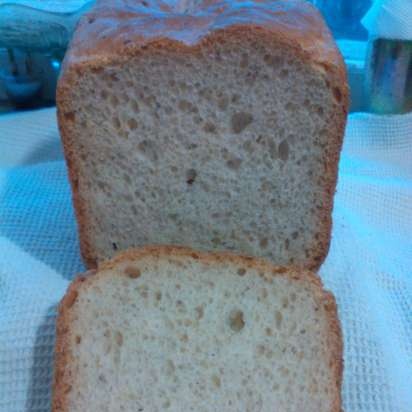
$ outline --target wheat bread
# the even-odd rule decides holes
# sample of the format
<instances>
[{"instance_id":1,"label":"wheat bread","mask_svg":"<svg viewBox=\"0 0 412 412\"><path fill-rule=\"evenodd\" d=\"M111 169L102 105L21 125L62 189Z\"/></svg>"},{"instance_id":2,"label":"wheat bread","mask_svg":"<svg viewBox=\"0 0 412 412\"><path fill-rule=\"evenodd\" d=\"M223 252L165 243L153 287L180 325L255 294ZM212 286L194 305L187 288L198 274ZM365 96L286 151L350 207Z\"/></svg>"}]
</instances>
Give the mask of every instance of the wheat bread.
<instances>
[{"instance_id":1,"label":"wheat bread","mask_svg":"<svg viewBox=\"0 0 412 412\"><path fill-rule=\"evenodd\" d=\"M146 247L124 253L74 281L60 305L57 326L56 363L52 412L132 412L179 411L322 412L341 412L342 341L335 301L332 295L323 289L320 279L312 273L304 270L275 266L265 261L226 253L210 254L174 247Z\"/></svg>"},{"instance_id":2,"label":"wheat bread","mask_svg":"<svg viewBox=\"0 0 412 412\"><path fill-rule=\"evenodd\" d=\"M65 59L57 93L58 117L73 193L74 204L78 221L82 254L88 268L128 247L150 244L177 244L208 250L230 250L268 258L279 264L291 264L312 269L319 267L328 251L331 229L331 216L339 156L347 113L348 95L344 63L324 22L316 9L304 0L214 1L179 1L173 4L159 1L99 0L94 8L80 23Z\"/></svg>"}]
</instances>

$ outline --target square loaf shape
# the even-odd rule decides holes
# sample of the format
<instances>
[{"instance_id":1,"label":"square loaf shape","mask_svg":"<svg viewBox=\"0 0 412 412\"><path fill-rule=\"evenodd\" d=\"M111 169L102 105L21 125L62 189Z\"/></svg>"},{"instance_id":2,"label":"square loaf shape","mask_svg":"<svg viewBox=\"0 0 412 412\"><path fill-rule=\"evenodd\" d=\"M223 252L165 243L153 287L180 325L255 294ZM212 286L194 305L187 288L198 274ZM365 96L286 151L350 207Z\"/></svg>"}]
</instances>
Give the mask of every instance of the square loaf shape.
<instances>
[{"instance_id":1,"label":"square loaf shape","mask_svg":"<svg viewBox=\"0 0 412 412\"><path fill-rule=\"evenodd\" d=\"M58 87L58 118L70 176L83 256L89 268L126 247L165 243L191 246L205 250L225 249L268 258L279 264L290 264L317 270L327 253L330 241L332 201L336 183L338 162L347 113L348 95L344 64L335 44L318 11L308 3L300 0L243 2L206 0L198 2L182 1L173 5L159 1L102 0L81 20L67 55Z\"/></svg>"}]
</instances>

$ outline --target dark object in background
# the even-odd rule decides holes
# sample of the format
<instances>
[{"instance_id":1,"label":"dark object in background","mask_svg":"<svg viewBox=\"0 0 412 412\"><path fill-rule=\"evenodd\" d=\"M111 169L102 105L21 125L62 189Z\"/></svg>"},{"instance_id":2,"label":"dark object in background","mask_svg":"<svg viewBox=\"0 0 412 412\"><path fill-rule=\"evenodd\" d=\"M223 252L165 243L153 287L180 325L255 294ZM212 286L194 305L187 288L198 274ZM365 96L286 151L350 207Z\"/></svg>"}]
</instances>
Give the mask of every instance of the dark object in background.
<instances>
[{"instance_id":1,"label":"dark object in background","mask_svg":"<svg viewBox=\"0 0 412 412\"><path fill-rule=\"evenodd\" d=\"M5 63L0 71L0 80L3 96L7 98L11 109L25 109L50 106L55 104L55 90L61 62L64 52L59 55L47 53L33 52L11 49L7 49L7 53L3 58Z\"/></svg>"},{"instance_id":2,"label":"dark object in background","mask_svg":"<svg viewBox=\"0 0 412 412\"><path fill-rule=\"evenodd\" d=\"M30 108L54 105L55 101L55 91L60 65L75 27L79 19L90 7L94 0L87 0L72 2L47 2L37 7L31 7L18 3L12 1L0 4L0 101L0 111L11 110L18 108Z\"/></svg>"},{"instance_id":3,"label":"dark object in background","mask_svg":"<svg viewBox=\"0 0 412 412\"><path fill-rule=\"evenodd\" d=\"M368 97L369 111L380 114L400 114L412 111L412 41L401 40L397 39L387 39L377 38L370 41L367 60L366 61L366 93Z\"/></svg>"},{"instance_id":4,"label":"dark object in background","mask_svg":"<svg viewBox=\"0 0 412 412\"><path fill-rule=\"evenodd\" d=\"M12 103L18 107L24 106L32 104L38 97L42 85L38 76L32 71L32 61L30 53L27 53L25 60L25 71L21 72L16 61L15 54L12 49L8 49L7 51L10 69L9 71L4 70L0 73L0 77L3 82L7 96Z\"/></svg>"}]
</instances>

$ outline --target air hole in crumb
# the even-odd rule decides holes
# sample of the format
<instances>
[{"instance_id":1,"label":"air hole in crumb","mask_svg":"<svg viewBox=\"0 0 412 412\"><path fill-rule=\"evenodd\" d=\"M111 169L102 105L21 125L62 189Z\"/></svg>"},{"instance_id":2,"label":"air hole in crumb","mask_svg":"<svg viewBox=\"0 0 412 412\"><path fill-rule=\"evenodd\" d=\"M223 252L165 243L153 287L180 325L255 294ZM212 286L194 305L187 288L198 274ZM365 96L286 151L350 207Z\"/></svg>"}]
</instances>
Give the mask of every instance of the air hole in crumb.
<instances>
[{"instance_id":1,"label":"air hole in crumb","mask_svg":"<svg viewBox=\"0 0 412 412\"><path fill-rule=\"evenodd\" d=\"M206 122L203 127L203 130L207 133L216 133L216 125L210 122Z\"/></svg>"},{"instance_id":2,"label":"air hole in crumb","mask_svg":"<svg viewBox=\"0 0 412 412\"><path fill-rule=\"evenodd\" d=\"M117 331L115 337L116 342L118 346L122 346L123 344L123 334L122 336L121 332Z\"/></svg>"},{"instance_id":3,"label":"air hole in crumb","mask_svg":"<svg viewBox=\"0 0 412 412\"><path fill-rule=\"evenodd\" d=\"M237 270L237 274L240 276L244 276L246 273L246 269L244 268L240 268Z\"/></svg>"},{"instance_id":4,"label":"air hole in crumb","mask_svg":"<svg viewBox=\"0 0 412 412\"><path fill-rule=\"evenodd\" d=\"M194 182L197 176L197 174L196 170L192 169L188 169L186 173L186 180L187 184L192 185Z\"/></svg>"},{"instance_id":5,"label":"air hole in crumb","mask_svg":"<svg viewBox=\"0 0 412 412\"><path fill-rule=\"evenodd\" d=\"M259 243L260 247L265 248L268 246L268 239L266 238L262 238Z\"/></svg>"},{"instance_id":6,"label":"air hole in crumb","mask_svg":"<svg viewBox=\"0 0 412 412\"><path fill-rule=\"evenodd\" d=\"M285 106L285 108L287 111L294 112L297 110L297 106L293 103L292 102L288 102Z\"/></svg>"},{"instance_id":7,"label":"air hole in crumb","mask_svg":"<svg viewBox=\"0 0 412 412\"><path fill-rule=\"evenodd\" d=\"M291 236L292 236L292 239L297 239L297 238L299 234L296 230L295 232L293 232Z\"/></svg>"},{"instance_id":8,"label":"air hole in crumb","mask_svg":"<svg viewBox=\"0 0 412 412\"><path fill-rule=\"evenodd\" d=\"M110 101L112 105L116 107L119 103L119 102L118 98L114 95L113 94L110 98Z\"/></svg>"},{"instance_id":9,"label":"air hole in crumb","mask_svg":"<svg viewBox=\"0 0 412 412\"><path fill-rule=\"evenodd\" d=\"M81 336L77 335L75 339L76 344L80 344L82 339Z\"/></svg>"},{"instance_id":10,"label":"air hole in crumb","mask_svg":"<svg viewBox=\"0 0 412 412\"><path fill-rule=\"evenodd\" d=\"M133 279L138 278L141 274L141 273L140 269L134 266L128 266L124 269L124 273L129 277Z\"/></svg>"},{"instance_id":11,"label":"air hole in crumb","mask_svg":"<svg viewBox=\"0 0 412 412\"><path fill-rule=\"evenodd\" d=\"M240 95L238 94L233 94L231 99L232 103L235 103L239 101L240 99Z\"/></svg>"},{"instance_id":12,"label":"air hole in crumb","mask_svg":"<svg viewBox=\"0 0 412 412\"><path fill-rule=\"evenodd\" d=\"M212 381L215 387L220 388L221 384L221 380L220 379L217 375L213 375L212 377Z\"/></svg>"},{"instance_id":13,"label":"air hole in crumb","mask_svg":"<svg viewBox=\"0 0 412 412\"><path fill-rule=\"evenodd\" d=\"M138 150L143 154L150 160L154 162L158 160L158 156L157 149L154 143L148 140L144 140L138 144Z\"/></svg>"},{"instance_id":14,"label":"air hole in crumb","mask_svg":"<svg viewBox=\"0 0 412 412\"><path fill-rule=\"evenodd\" d=\"M265 54L263 58L264 62L266 63L270 63L272 59L271 55L267 54Z\"/></svg>"},{"instance_id":15,"label":"air hole in crumb","mask_svg":"<svg viewBox=\"0 0 412 412\"><path fill-rule=\"evenodd\" d=\"M241 331L244 327L245 323L244 321L243 312L239 310L235 310L233 311L232 311L229 317L229 321L230 327L233 331L237 332Z\"/></svg>"},{"instance_id":16,"label":"air hole in crumb","mask_svg":"<svg viewBox=\"0 0 412 412\"><path fill-rule=\"evenodd\" d=\"M283 377L284 375L285 377L289 375L290 372L288 368L282 366L280 369L280 371Z\"/></svg>"},{"instance_id":17,"label":"air hole in crumb","mask_svg":"<svg viewBox=\"0 0 412 412\"><path fill-rule=\"evenodd\" d=\"M231 120L231 124L232 130L235 134L239 134L240 133L249 125L253 122L253 118L252 114L245 112L238 112L234 114L233 113Z\"/></svg>"},{"instance_id":18,"label":"air hole in crumb","mask_svg":"<svg viewBox=\"0 0 412 412\"><path fill-rule=\"evenodd\" d=\"M258 345L256 349L258 354L261 355L263 355L265 353L266 349L264 345Z\"/></svg>"},{"instance_id":19,"label":"air hole in crumb","mask_svg":"<svg viewBox=\"0 0 412 412\"><path fill-rule=\"evenodd\" d=\"M186 100L180 100L178 104L178 108L182 111L187 112L191 111L193 107L192 103Z\"/></svg>"},{"instance_id":20,"label":"air hole in crumb","mask_svg":"<svg viewBox=\"0 0 412 412\"><path fill-rule=\"evenodd\" d=\"M130 103L132 110L137 113L140 111L138 103L134 100L131 100Z\"/></svg>"},{"instance_id":21,"label":"air hole in crumb","mask_svg":"<svg viewBox=\"0 0 412 412\"><path fill-rule=\"evenodd\" d=\"M242 162L242 160L238 158L230 158L226 163L229 168L233 170L237 170L239 169Z\"/></svg>"},{"instance_id":22,"label":"air hole in crumb","mask_svg":"<svg viewBox=\"0 0 412 412\"><path fill-rule=\"evenodd\" d=\"M218 108L223 111L227 109L229 103L229 99L225 96L223 96L219 98L217 104L218 104Z\"/></svg>"},{"instance_id":23,"label":"air hole in crumb","mask_svg":"<svg viewBox=\"0 0 412 412\"><path fill-rule=\"evenodd\" d=\"M116 129L120 129L121 127L121 123L118 117L116 116L114 116L112 120Z\"/></svg>"},{"instance_id":24,"label":"air hole in crumb","mask_svg":"<svg viewBox=\"0 0 412 412\"><path fill-rule=\"evenodd\" d=\"M265 330L267 336L272 336L273 333L271 328L267 327Z\"/></svg>"},{"instance_id":25,"label":"air hole in crumb","mask_svg":"<svg viewBox=\"0 0 412 412\"><path fill-rule=\"evenodd\" d=\"M95 21L95 18L92 17L88 19L88 23L91 24Z\"/></svg>"},{"instance_id":26,"label":"air hole in crumb","mask_svg":"<svg viewBox=\"0 0 412 412\"><path fill-rule=\"evenodd\" d=\"M118 247L116 243L112 243L112 246L113 250L118 250Z\"/></svg>"},{"instance_id":27,"label":"air hole in crumb","mask_svg":"<svg viewBox=\"0 0 412 412\"><path fill-rule=\"evenodd\" d=\"M282 161L287 161L289 154L289 146L287 142L288 141L283 140L279 145L278 150L279 156Z\"/></svg>"},{"instance_id":28,"label":"air hole in crumb","mask_svg":"<svg viewBox=\"0 0 412 412\"><path fill-rule=\"evenodd\" d=\"M283 317L281 312L277 311L276 310L275 316L276 328L279 329L280 329L282 322Z\"/></svg>"},{"instance_id":29,"label":"air hole in crumb","mask_svg":"<svg viewBox=\"0 0 412 412\"><path fill-rule=\"evenodd\" d=\"M248 55L245 53L243 53L241 57L240 64L239 64L241 68L246 68L248 65Z\"/></svg>"},{"instance_id":30,"label":"air hole in crumb","mask_svg":"<svg viewBox=\"0 0 412 412\"><path fill-rule=\"evenodd\" d=\"M283 78L284 78L288 77L289 73L288 70L284 69L282 69L280 73L280 77Z\"/></svg>"},{"instance_id":31,"label":"air hole in crumb","mask_svg":"<svg viewBox=\"0 0 412 412\"><path fill-rule=\"evenodd\" d=\"M132 118L128 119L127 123L129 127L130 130L135 130L137 128L138 124L136 120Z\"/></svg>"},{"instance_id":32,"label":"air hole in crumb","mask_svg":"<svg viewBox=\"0 0 412 412\"><path fill-rule=\"evenodd\" d=\"M148 7L148 5L147 1L144 0L141 2L143 6Z\"/></svg>"},{"instance_id":33,"label":"air hole in crumb","mask_svg":"<svg viewBox=\"0 0 412 412\"><path fill-rule=\"evenodd\" d=\"M282 300L282 306L283 308L287 308L289 304L288 298L286 297L285 296Z\"/></svg>"},{"instance_id":34,"label":"air hole in crumb","mask_svg":"<svg viewBox=\"0 0 412 412\"><path fill-rule=\"evenodd\" d=\"M197 314L197 318L198 320L202 318L203 318L204 314L204 310L202 306L199 306L195 308Z\"/></svg>"},{"instance_id":35,"label":"air hole in crumb","mask_svg":"<svg viewBox=\"0 0 412 412\"><path fill-rule=\"evenodd\" d=\"M162 295L163 294L159 291L158 290L155 294L155 297L156 301L161 301Z\"/></svg>"},{"instance_id":36,"label":"air hole in crumb","mask_svg":"<svg viewBox=\"0 0 412 412\"><path fill-rule=\"evenodd\" d=\"M186 311L185 305L184 304L181 300L177 300L176 303L177 310L182 313L185 313Z\"/></svg>"}]
</instances>

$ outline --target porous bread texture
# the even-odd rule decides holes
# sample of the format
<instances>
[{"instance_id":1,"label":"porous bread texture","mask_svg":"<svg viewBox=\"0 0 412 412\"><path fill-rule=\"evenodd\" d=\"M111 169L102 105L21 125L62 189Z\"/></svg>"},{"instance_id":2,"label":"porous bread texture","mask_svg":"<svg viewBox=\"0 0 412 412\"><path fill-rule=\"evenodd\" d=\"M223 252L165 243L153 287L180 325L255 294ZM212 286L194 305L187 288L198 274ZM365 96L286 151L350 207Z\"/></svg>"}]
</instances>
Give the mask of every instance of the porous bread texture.
<instances>
[{"instance_id":1,"label":"porous bread texture","mask_svg":"<svg viewBox=\"0 0 412 412\"><path fill-rule=\"evenodd\" d=\"M115 57L100 53L69 59L65 66L58 93L59 120L72 186L83 257L89 268L129 247L163 243L190 246L204 250L230 250L267 258L277 263L317 269L327 254L330 238L332 204L347 106L346 81L342 66L316 61L313 57L321 47L334 49L332 43L313 44L313 50L304 50L285 33L280 36L261 26L244 24L214 30L190 45L164 36L133 47L133 40ZM93 19L99 22L99 13Z\"/></svg>"},{"instance_id":2,"label":"porous bread texture","mask_svg":"<svg viewBox=\"0 0 412 412\"><path fill-rule=\"evenodd\" d=\"M53 412L181 411L320 412L340 412L341 399L340 392L342 373L342 342L334 297L323 289L319 278L307 271L274 266L264 261L227 254L206 254L176 247L147 247L128 252L103 265L98 271L76 280L71 286L60 306L57 328L56 363L53 403Z\"/></svg>"}]
</instances>

